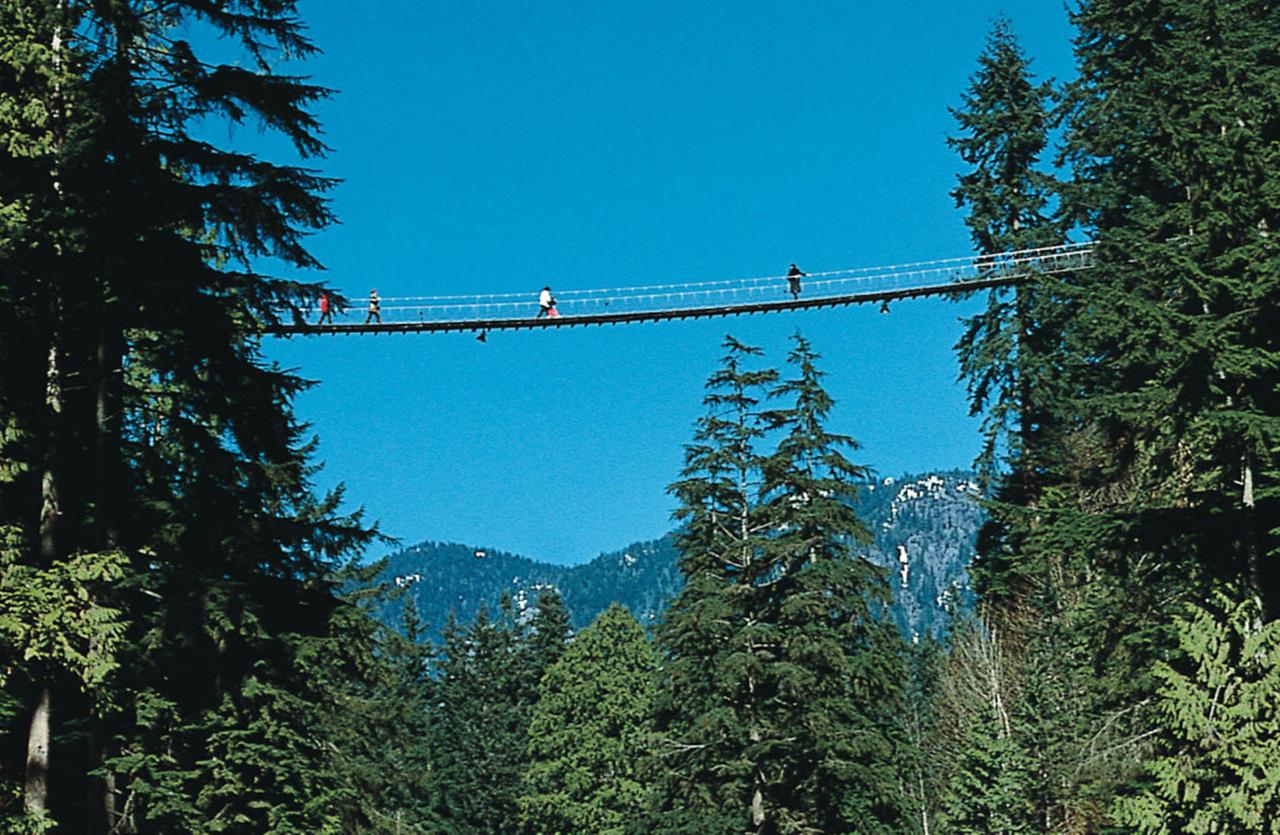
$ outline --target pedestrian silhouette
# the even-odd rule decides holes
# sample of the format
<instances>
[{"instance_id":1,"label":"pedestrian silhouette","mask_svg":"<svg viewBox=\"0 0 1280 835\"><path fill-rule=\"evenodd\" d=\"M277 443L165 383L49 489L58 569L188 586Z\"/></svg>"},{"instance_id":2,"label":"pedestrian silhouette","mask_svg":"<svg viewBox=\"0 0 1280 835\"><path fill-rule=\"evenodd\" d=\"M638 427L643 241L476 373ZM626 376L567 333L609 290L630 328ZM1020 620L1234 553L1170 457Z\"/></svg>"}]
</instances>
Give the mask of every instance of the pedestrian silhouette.
<instances>
[{"instance_id":1,"label":"pedestrian silhouette","mask_svg":"<svg viewBox=\"0 0 1280 835\"><path fill-rule=\"evenodd\" d=\"M794 299L798 299L801 291L801 278L808 275L799 269L795 263L792 263L787 274L789 290Z\"/></svg>"},{"instance_id":2,"label":"pedestrian silhouette","mask_svg":"<svg viewBox=\"0 0 1280 835\"><path fill-rule=\"evenodd\" d=\"M327 322L331 324L333 320L332 301L328 291L322 291L319 302L320 316L317 326L323 325Z\"/></svg>"}]
</instances>

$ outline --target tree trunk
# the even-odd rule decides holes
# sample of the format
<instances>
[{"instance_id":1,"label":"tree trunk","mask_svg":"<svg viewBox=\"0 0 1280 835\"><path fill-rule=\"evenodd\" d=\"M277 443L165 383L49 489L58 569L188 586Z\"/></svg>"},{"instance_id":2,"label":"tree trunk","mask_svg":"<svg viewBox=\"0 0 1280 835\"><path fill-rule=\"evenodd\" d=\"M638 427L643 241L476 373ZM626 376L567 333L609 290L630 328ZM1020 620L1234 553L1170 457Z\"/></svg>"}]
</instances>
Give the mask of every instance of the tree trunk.
<instances>
[{"instance_id":1,"label":"tree trunk","mask_svg":"<svg viewBox=\"0 0 1280 835\"><path fill-rule=\"evenodd\" d=\"M42 462L39 532L40 565L51 566L60 556L63 510L61 498L60 447L63 417L62 299L60 290L61 244L54 241L55 263L49 277L48 313L50 326L45 385L45 445ZM48 812L52 695L53 682L46 673L32 716L28 734L23 793L24 810L30 815ZM63 17L66 0L61 0L51 36L51 59L53 75L50 93L51 117L55 132L59 130L63 108L61 82L63 67ZM50 171L51 189L61 199L62 187L58 158L55 153Z\"/></svg>"},{"instance_id":2,"label":"tree trunk","mask_svg":"<svg viewBox=\"0 0 1280 835\"><path fill-rule=\"evenodd\" d=\"M41 505L39 525L40 562L43 567L51 566L58 557L62 510L59 487L58 437L60 432L62 407L61 364L57 319L60 313L55 293L50 308L55 321L46 370L46 445L41 483ZM42 684L29 728L24 786L24 808L29 815L48 811L48 786L52 683L47 677Z\"/></svg>"},{"instance_id":3,"label":"tree trunk","mask_svg":"<svg viewBox=\"0 0 1280 835\"><path fill-rule=\"evenodd\" d=\"M765 821L765 811L762 791L758 784L752 795L751 810L751 816L752 824L756 831L761 831L763 825ZM759 781L759 776L757 773L757 781Z\"/></svg>"},{"instance_id":4,"label":"tree trunk","mask_svg":"<svg viewBox=\"0 0 1280 835\"><path fill-rule=\"evenodd\" d=\"M1035 507L1037 499L1034 471L1035 465L1033 427L1037 417L1033 402L1034 397L1027 371L1029 366L1028 345L1031 328L1028 294L1030 290L1020 283L1014 288L1017 333L1016 362L1019 433L1019 459L1017 463L1020 474L1023 505L1029 508Z\"/></svg>"},{"instance_id":5,"label":"tree trunk","mask_svg":"<svg viewBox=\"0 0 1280 835\"><path fill-rule=\"evenodd\" d=\"M1263 593L1263 584L1258 555L1258 539L1256 505L1254 490L1254 477L1251 453L1246 452L1243 457L1241 471L1242 489L1241 500L1244 511L1244 541L1247 576L1251 592L1258 607L1258 616L1264 620L1269 613L1265 610L1266 599Z\"/></svg>"},{"instance_id":6,"label":"tree trunk","mask_svg":"<svg viewBox=\"0 0 1280 835\"><path fill-rule=\"evenodd\" d=\"M930 835L929 817L926 790L922 775L918 778L921 802L920 809L923 835Z\"/></svg>"},{"instance_id":7,"label":"tree trunk","mask_svg":"<svg viewBox=\"0 0 1280 835\"><path fill-rule=\"evenodd\" d=\"M120 419L122 395L122 370L123 338L116 323L113 304L104 299L99 303L98 340L95 358L95 433L93 503L93 529L90 535L95 548L107 551L119 548L119 526L122 520L121 507L125 485L121 479ZM115 775L88 776L86 830L91 835L110 832L117 820ZM89 717L89 735L87 773L103 768L110 754L110 730L105 717L91 707Z\"/></svg>"},{"instance_id":8,"label":"tree trunk","mask_svg":"<svg viewBox=\"0 0 1280 835\"><path fill-rule=\"evenodd\" d=\"M126 347L120 303L114 299L110 278L100 287L95 301L97 338L93 360L96 383L94 406L94 471L92 540L100 551L114 551L120 547L120 531L126 514L127 477L122 450L123 362ZM105 773L100 776L89 776L87 830L90 834L111 832L117 821L115 774ZM88 772L102 769L111 754L109 719L91 704L89 720ZM115 33L116 58L122 66L133 67L128 50L132 39L117 21ZM97 700L90 692L91 701Z\"/></svg>"},{"instance_id":9,"label":"tree trunk","mask_svg":"<svg viewBox=\"0 0 1280 835\"><path fill-rule=\"evenodd\" d=\"M102 310L102 331L96 353L97 386L95 407L96 437L95 464L95 511L96 525L95 538L99 548L109 551L119 546L120 505L124 486L121 482L120 418L122 383L122 340L116 330L109 304L104 304Z\"/></svg>"},{"instance_id":10,"label":"tree trunk","mask_svg":"<svg viewBox=\"0 0 1280 835\"><path fill-rule=\"evenodd\" d=\"M115 774L108 773L100 777L90 777L88 792L88 802L86 832L90 835L97 835L110 832L117 821ZM108 755L108 736L99 717L90 716L89 759L89 770L101 768Z\"/></svg>"},{"instance_id":11,"label":"tree trunk","mask_svg":"<svg viewBox=\"0 0 1280 835\"><path fill-rule=\"evenodd\" d=\"M46 812L48 808L48 784L51 699L51 685L45 684L41 689L30 723L27 744L27 753L23 800L25 814L36 815Z\"/></svg>"}]
</instances>

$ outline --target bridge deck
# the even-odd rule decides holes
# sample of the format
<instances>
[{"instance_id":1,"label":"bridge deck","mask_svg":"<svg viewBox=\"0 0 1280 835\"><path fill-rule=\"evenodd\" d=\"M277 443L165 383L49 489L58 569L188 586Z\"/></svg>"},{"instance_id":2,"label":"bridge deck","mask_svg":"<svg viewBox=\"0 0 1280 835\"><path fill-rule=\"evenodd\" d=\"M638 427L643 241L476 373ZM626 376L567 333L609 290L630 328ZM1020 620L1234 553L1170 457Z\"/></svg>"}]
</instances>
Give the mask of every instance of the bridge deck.
<instances>
[{"instance_id":1,"label":"bridge deck","mask_svg":"<svg viewBox=\"0 0 1280 835\"><path fill-rule=\"evenodd\" d=\"M1093 262L1091 241L981 256L956 258L883 267L844 269L803 276L800 298L790 298L788 276L771 276L669 284L563 291L557 306L561 316L538 317L537 293L508 293L456 296L410 296L379 299L384 321L366 324L359 321L366 311L355 305L335 311L339 319L322 325L303 322L301 310L287 311L294 323L285 323L285 314L263 327L264 333L279 336L337 334L355 335L428 332L477 332L651 322L824 308L939 295L956 295L1020 282L1034 277L1090 267Z\"/></svg>"},{"instance_id":2,"label":"bridge deck","mask_svg":"<svg viewBox=\"0 0 1280 835\"><path fill-rule=\"evenodd\" d=\"M440 321L403 321L363 324L280 324L263 328L266 334L281 336L306 335L356 335L435 332L478 332L551 328L695 319L855 305L937 295L957 295L989 288L1013 284L1026 279L1025 274L988 279L976 279L959 284L953 283L937 286L855 293L814 298L805 298L716 306L705 306L657 310L542 317L475 319Z\"/></svg>"}]
</instances>

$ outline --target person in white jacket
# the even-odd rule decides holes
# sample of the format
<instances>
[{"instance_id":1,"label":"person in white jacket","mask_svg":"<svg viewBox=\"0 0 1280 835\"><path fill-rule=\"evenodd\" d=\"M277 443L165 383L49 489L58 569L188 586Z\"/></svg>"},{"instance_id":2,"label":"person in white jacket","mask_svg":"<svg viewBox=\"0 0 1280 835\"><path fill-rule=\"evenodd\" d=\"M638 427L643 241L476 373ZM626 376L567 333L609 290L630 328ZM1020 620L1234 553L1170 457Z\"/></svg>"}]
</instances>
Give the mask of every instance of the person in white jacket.
<instances>
[{"instance_id":1,"label":"person in white jacket","mask_svg":"<svg viewBox=\"0 0 1280 835\"><path fill-rule=\"evenodd\" d=\"M544 286L539 295L539 301L540 309L537 318L545 316L557 316L558 312L555 308L556 302L549 286Z\"/></svg>"}]
</instances>

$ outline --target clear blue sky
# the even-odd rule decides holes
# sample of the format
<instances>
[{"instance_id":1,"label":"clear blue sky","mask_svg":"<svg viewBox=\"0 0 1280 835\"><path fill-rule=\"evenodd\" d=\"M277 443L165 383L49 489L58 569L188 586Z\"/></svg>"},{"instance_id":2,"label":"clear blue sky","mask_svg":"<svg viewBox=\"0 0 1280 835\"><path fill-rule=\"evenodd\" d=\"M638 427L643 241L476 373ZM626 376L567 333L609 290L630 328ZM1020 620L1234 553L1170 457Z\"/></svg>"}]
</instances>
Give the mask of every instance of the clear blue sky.
<instances>
[{"instance_id":1,"label":"clear blue sky","mask_svg":"<svg viewBox=\"0 0 1280 835\"><path fill-rule=\"evenodd\" d=\"M793 260L809 271L960 255L971 251L961 216L948 195L960 165L943 142L993 16L1006 11L1040 75L1070 76L1070 28L1061 5L1042 0L888 3L816 2L433 2L386 0L366 5L315 0L299 6L324 54L305 70L340 93L320 108L333 152L322 168L344 181L333 197L342 224L312 238L331 284L358 298L376 286L383 295L528 291L779 273ZM870 307L696 322L492 335L485 345L464 334L305 338L267 343L267 355L321 383L298 401L299 413L320 437L321 488L345 482L350 500L406 544L428 539L484 544L556 562L576 562L667 531L672 503L664 489L675 477L725 332L783 358L788 334L800 327L823 355L836 408L833 425L863 441L857 459L884 475L969 465L979 445L951 349L961 330L958 319L978 306L920 299L896 304L886 317Z\"/></svg>"}]
</instances>

